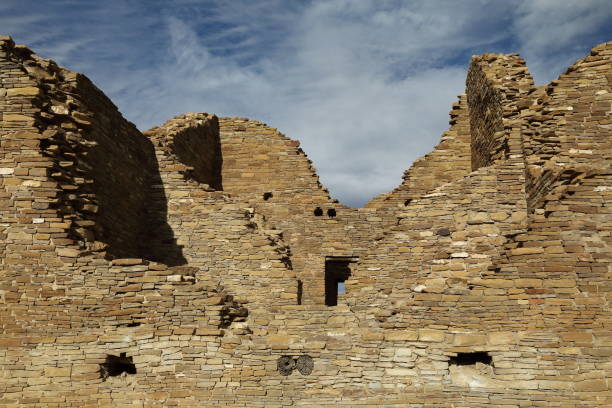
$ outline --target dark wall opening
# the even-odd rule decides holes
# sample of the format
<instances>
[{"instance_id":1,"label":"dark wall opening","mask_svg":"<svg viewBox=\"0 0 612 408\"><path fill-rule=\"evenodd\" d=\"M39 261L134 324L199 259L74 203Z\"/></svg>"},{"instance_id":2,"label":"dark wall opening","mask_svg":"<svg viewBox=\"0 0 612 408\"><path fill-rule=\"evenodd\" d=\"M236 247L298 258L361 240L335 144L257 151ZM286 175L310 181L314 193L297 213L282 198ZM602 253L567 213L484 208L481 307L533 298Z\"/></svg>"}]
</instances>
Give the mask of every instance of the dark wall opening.
<instances>
[{"instance_id":1,"label":"dark wall opening","mask_svg":"<svg viewBox=\"0 0 612 408\"><path fill-rule=\"evenodd\" d=\"M351 275L351 264L357 262L356 258L336 257L328 257L325 262L325 304L328 306L336 306L338 303L338 297L339 293L344 293L345 288L344 283Z\"/></svg>"},{"instance_id":2,"label":"dark wall opening","mask_svg":"<svg viewBox=\"0 0 612 408\"><path fill-rule=\"evenodd\" d=\"M458 356L450 357L449 362L450 365L461 365L459 366L468 365L474 365L479 362L488 365L492 365L492 357L486 352L467 352L463 353L461 352L456 354Z\"/></svg>"},{"instance_id":3,"label":"dark wall opening","mask_svg":"<svg viewBox=\"0 0 612 408\"><path fill-rule=\"evenodd\" d=\"M297 304L300 305L302 304L303 288L303 284L302 280L297 280Z\"/></svg>"},{"instance_id":4,"label":"dark wall opening","mask_svg":"<svg viewBox=\"0 0 612 408\"><path fill-rule=\"evenodd\" d=\"M100 364L100 373L102 378L118 376L124 373L129 374L136 374L137 371L134 363L132 357L127 357L126 353L122 353L118 356L112 355L107 355L105 362L102 364Z\"/></svg>"}]
</instances>

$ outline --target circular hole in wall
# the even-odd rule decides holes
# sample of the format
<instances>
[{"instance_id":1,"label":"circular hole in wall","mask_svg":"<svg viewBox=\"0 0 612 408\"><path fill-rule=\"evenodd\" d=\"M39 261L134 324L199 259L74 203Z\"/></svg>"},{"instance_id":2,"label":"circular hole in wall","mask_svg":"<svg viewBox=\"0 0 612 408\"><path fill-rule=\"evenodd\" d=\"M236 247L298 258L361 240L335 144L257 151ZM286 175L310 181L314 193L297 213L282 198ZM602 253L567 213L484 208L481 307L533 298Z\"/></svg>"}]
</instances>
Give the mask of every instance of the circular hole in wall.
<instances>
[{"instance_id":1,"label":"circular hole in wall","mask_svg":"<svg viewBox=\"0 0 612 408\"><path fill-rule=\"evenodd\" d=\"M436 231L437 235L442 236L447 236L451 235L451 233L449 229L447 228L441 228Z\"/></svg>"},{"instance_id":2,"label":"circular hole in wall","mask_svg":"<svg viewBox=\"0 0 612 408\"><path fill-rule=\"evenodd\" d=\"M296 365L296 363L294 359L290 356L281 356L277 361L277 369L281 375L287 376L291 374Z\"/></svg>"},{"instance_id":3,"label":"circular hole in wall","mask_svg":"<svg viewBox=\"0 0 612 408\"><path fill-rule=\"evenodd\" d=\"M313 358L307 355L301 355L296 361L296 367L301 374L304 375L308 375L312 373L314 366L314 362Z\"/></svg>"}]
</instances>

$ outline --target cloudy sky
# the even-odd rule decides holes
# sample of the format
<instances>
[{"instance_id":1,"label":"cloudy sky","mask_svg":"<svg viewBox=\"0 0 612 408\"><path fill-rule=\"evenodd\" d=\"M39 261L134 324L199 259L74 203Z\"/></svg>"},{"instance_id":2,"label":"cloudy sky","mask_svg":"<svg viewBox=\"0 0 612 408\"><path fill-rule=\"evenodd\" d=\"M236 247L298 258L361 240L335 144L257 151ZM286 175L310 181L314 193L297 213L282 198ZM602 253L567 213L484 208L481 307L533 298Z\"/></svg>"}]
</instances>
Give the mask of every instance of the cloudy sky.
<instances>
[{"instance_id":1,"label":"cloudy sky","mask_svg":"<svg viewBox=\"0 0 612 408\"><path fill-rule=\"evenodd\" d=\"M348 205L361 206L367 200L400 184L403 171L418 157L430 151L448 125L448 111L463 87L470 56L487 52L518 52L525 58L538 84L547 83L598 43L612 40L612 1L608 0L171 0L0 0L0 34L10 34L17 43L29 45L40 56L51 58L71 70L85 73L115 102L126 118L145 130L183 112L208 112L223 116L244 116L264 122L294 139L299 139L333 197Z\"/></svg>"}]
</instances>

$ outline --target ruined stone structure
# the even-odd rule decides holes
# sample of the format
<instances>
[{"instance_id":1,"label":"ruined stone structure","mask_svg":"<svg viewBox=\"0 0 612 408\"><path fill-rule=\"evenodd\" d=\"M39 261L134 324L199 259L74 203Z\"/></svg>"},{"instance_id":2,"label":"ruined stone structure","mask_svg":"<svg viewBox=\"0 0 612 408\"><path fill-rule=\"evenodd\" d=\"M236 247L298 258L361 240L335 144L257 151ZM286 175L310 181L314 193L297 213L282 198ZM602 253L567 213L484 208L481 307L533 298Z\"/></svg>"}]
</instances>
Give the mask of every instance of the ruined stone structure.
<instances>
[{"instance_id":1,"label":"ruined stone structure","mask_svg":"<svg viewBox=\"0 0 612 408\"><path fill-rule=\"evenodd\" d=\"M612 405L612 316L610 312L612 207L612 42L599 45L549 85L537 88L520 56L487 54L472 58L465 91L451 110L451 126L433 152L415 162L399 187L356 210L331 200L298 142L257 121L188 113L143 133L122 117L111 101L85 77L38 57L6 36L0 41L0 407L229 407L334 406L356 407L603 407Z\"/></svg>"}]
</instances>

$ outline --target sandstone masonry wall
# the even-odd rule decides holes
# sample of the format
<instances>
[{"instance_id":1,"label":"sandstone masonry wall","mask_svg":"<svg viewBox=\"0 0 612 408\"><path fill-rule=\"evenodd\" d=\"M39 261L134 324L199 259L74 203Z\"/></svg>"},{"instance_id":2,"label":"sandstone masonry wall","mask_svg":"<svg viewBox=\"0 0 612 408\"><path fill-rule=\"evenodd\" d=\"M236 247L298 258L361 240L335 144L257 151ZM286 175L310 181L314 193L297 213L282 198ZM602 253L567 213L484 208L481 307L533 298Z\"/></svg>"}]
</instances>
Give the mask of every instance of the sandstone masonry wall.
<instances>
[{"instance_id":1,"label":"sandstone masonry wall","mask_svg":"<svg viewBox=\"0 0 612 408\"><path fill-rule=\"evenodd\" d=\"M522 149L516 149L516 136L514 146L509 146L513 122L519 119L521 110L527 107L531 104L527 94L533 90L534 84L523 59L516 54L503 55L491 54L486 54L482 56L473 57L468 74L466 86L470 116L470 123L472 158L472 170L491 165L496 160L509 158L511 155L522 154ZM512 147L516 150L511 153Z\"/></svg>"},{"instance_id":2,"label":"sandstone masonry wall","mask_svg":"<svg viewBox=\"0 0 612 408\"><path fill-rule=\"evenodd\" d=\"M609 91L611 43L601 44L548 87L536 87L519 56L487 54L472 60L466 90L451 112L451 127L435 150L406 171L403 185L357 210L331 200L298 143L259 122L200 113L185 113L141 135L91 82L0 36L0 406L13 407L228 407L336 406L347 407L525 407L529 406L604 407L612 404L610 285L612 210ZM337 305L328 305L329 273L346 273L345 293L337 293Z\"/></svg>"},{"instance_id":3,"label":"sandstone masonry wall","mask_svg":"<svg viewBox=\"0 0 612 408\"><path fill-rule=\"evenodd\" d=\"M78 249L106 250L109 256L139 256L143 225L145 221L143 216L151 174L155 171L152 146L133 125L119 116L115 106L84 76L68 72L52 63L33 56L29 50L14 48L10 41L5 41L3 46L6 56L6 64L14 67L13 72L26 82L10 83L9 111L21 105L21 114L9 116L5 122L12 131L23 130L20 136L28 141L19 144L29 147L28 153L33 156L29 163L37 168L19 174L25 181L21 183L21 189L30 192L40 189L44 191L55 190L35 205L39 210L52 209L59 218L50 228L59 229L48 236L41 236L41 240L52 238L53 243ZM41 227L50 227L43 221ZM31 218L46 219L42 216Z\"/></svg>"},{"instance_id":4,"label":"sandstone masonry wall","mask_svg":"<svg viewBox=\"0 0 612 408\"><path fill-rule=\"evenodd\" d=\"M181 266L170 267L137 259L116 258L122 254L137 255L147 241L143 219L154 223L160 215L167 221L167 202L154 206L162 213L147 212L152 184L160 181L152 144L119 114L114 106L87 80L37 57L23 47L15 46L10 39L2 38L2 95L6 97L2 112L2 147L3 227L1 280L0 337L0 406L101 406L131 404L137 398L152 406L164 406L169 398L183 398L179 384L194 384L175 376L176 362L184 359L180 346L189 340L192 352L204 356L221 348L219 338L230 332L238 336L250 331L245 321L250 312L224 290L216 276L198 276L197 268ZM113 369L106 366L109 356L134 363L139 381L114 377ZM206 365L211 379L222 375L224 366L215 366L215 361L204 358L191 363L197 373ZM161 383L175 394L154 392L158 387ZM109 189L113 182L121 184L115 189Z\"/></svg>"},{"instance_id":5,"label":"sandstone masonry wall","mask_svg":"<svg viewBox=\"0 0 612 408\"><path fill-rule=\"evenodd\" d=\"M542 88L534 105L526 112L527 120L523 128L525 150L529 170L527 184L530 205L534 207L554 188L565 184L578 173L583 174L595 171L608 171L612 147L606 136L610 123L610 72L610 50L606 43L592 49L591 55L576 62L557 80Z\"/></svg>"},{"instance_id":6,"label":"sandstone masonry wall","mask_svg":"<svg viewBox=\"0 0 612 408\"><path fill-rule=\"evenodd\" d=\"M208 185L215 190L222 190L222 180L221 176L222 162L222 157L220 148L218 119L214 116L195 120L187 115L182 115L164 124L166 139L159 141L160 147L165 147L182 163L189 168L183 170L184 177L192 178L199 183Z\"/></svg>"},{"instance_id":7,"label":"sandstone masonry wall","mask_svg":"<svg viewBox=\"0 0 612 408\"><path fill-rule=\"evenodd\" d=\"M330 257L358 258L359 254L366 248L371 236L381 230L390 217L382 218L367 209L355 209L347 207L330 198L327 192L320 184L311 163L299 147L299 143L290 139L262 123L239 118L220 118L221 149L223 156L223 169L224 191L245 202L263 216L269 228L282 232L284 240L291 249L290 260L297 277L301 284L301 302L312 304L325 304L325 261Z\"/></svg>"},{"instance_id":8,"label":"sandstone masonry wall","mask_svg":"<svg viewBox=\"0 0 612 408\"><path fill-rule=\"evenodd\" d=\"M198 181L218 172L218 168L208 168L209 173L201 172L198 178L192 177L193 171L175 149L176 139L185 141L181 148L188 151L187 139L197 150L209 140L219 139L217 116L202 114L186 114L173 119L162 126L146 132L156 147L156 153L161 175L160 183L152 186L157 193L155 202L159 211L158 218L170 226L169 231L152 224L150 233L155 243L151 248L151 256L168 253L172 256L159 260L172 264L187 264L197 268L196 279L204 279L209 276L215 277L217 284L227 289L254 311L272 304L297 304L297 281L291 266L288 249L280 231L269 230L262 216L244 203L234 200L222 192L213 190L209 185ZM168 250L168 246L180 248L180 254ZM219 143L211 143L208 150L215 151Z\"/></svg>"}]
</instances>

